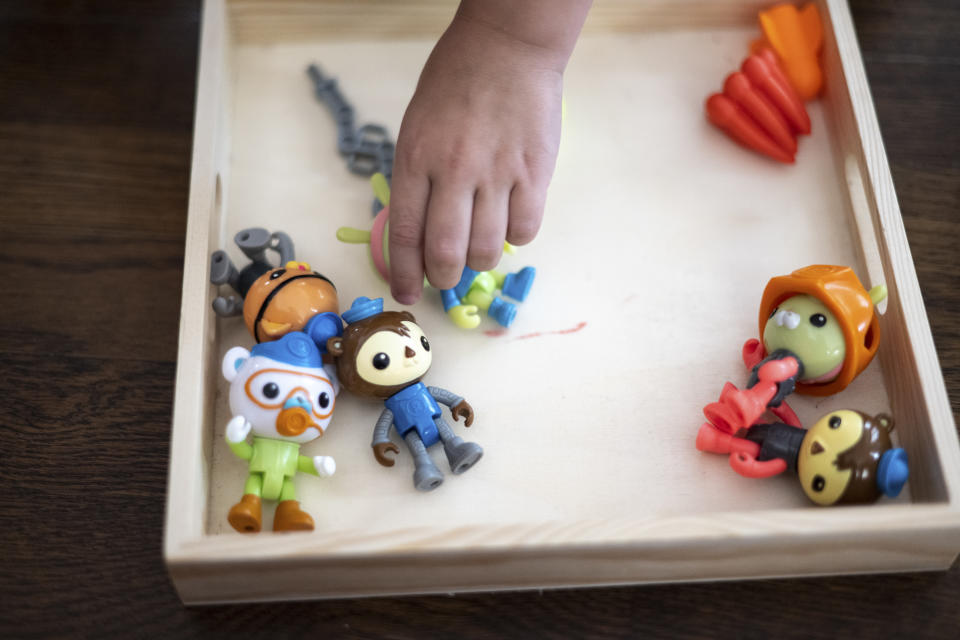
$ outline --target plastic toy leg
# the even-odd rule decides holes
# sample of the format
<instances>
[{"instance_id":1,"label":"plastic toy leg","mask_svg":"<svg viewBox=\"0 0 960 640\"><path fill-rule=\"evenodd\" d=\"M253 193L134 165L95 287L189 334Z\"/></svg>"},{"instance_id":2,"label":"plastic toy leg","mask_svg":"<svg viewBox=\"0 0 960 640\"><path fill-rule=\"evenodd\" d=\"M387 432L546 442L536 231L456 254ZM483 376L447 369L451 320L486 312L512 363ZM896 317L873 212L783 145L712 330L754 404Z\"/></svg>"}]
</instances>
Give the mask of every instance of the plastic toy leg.
<instances>
[{"instance_id":1,"label":"plastic toy leg","mask_svg":"<svg viewBox=\"0 0 960 640\"><path fill-rule=\"evenodd\" d=\"M742 453L752 457L759 455L760 447L757 443L725 433L708 423L704 423L699 430L696 441L696 448L700 451L719 454Z\"/></svg>"},{"instance_id":2,"label":"plastic toy leg","mask_svg":"<svg viewBox=\"0 0 960 640\"><path fill-rule=\"evenodd\" d=\"M745 477L752 478L765 478L780 474L786 470L787 466L786 461L778 458L765 461L758 461L754 457L741 452L736 452L731 454L729 459L731 467L739 474Z\"/></svg>"},{"instance_id":3,"label":"plastic toy leg","mask_svg":"<svg viewBox=\"0 0 960 640\"><path fill-rule=\"evenodd\" d=\"M775 391L775 385L769 384L759 384L749 389L741 390L729 382L724 385L719 401L707 405L704 409L704 415L715 427L727 433L734 434L741 428L746 428L754 424L766 411L767 403Z\"/></svg>"},{"instance_id":4,"label":"plastic toy leg","mask_svg":"<svg viewBox=\"0 0 960 640\"><path fill-rule=\"evenodd\" d=\"M311 531L315 528L312 517L300 509L299 503L295 498L295 488L291 478L284 478L281 489L280 498L274 517L273 531Z\"/></svg>"},{"instance_id":5,"label":"plastic toy leg","mask_svg":"<svg viewBox=\"0 0 960 640\"><path fill-rule=\"evenodd\" d=\"M487 311L488 315L498 322L501 326L508 327L511 325L515 318L517 310L515 305L496 296L491 303Z\"/></svg>"},{"instance_id":6,"label":"plastic toy leg","mask_svg":"<svg viewBox=\"0 0 960 640\"><path fill-rule=\"evenodd\" d=\"M520 302L524 301L528 295L532 286L536 273L535 267L528 266L515 273L511 273L505 276L501 289L503 294Z\"/></svg>"},{"instance_id":7,"label":"plastic toy leg","mask_svg":"<svg viewBox=\"0 0 960 640\"><path fill-rule=\"evenodd\" d=\"M443 481L443 475L430 458L424 445L415 430L409 432L404 438L413 457L415 466L413 481L415 488L420 491L430 491L440 486Z\"/></svg>"},{"instance_id":8,"label":"plastic toy leg","mask_svg":"<svg viewBox=\"0 0 960 640\"><path fill-rule=\"evenodd\" d=\"M436 418L435 422L452 472L457 475L464 473L478 462L483 454L483 449L476 443L464 441L461 437L455 435L452 430L443 418Z\"/></svg>"}]
</instances>

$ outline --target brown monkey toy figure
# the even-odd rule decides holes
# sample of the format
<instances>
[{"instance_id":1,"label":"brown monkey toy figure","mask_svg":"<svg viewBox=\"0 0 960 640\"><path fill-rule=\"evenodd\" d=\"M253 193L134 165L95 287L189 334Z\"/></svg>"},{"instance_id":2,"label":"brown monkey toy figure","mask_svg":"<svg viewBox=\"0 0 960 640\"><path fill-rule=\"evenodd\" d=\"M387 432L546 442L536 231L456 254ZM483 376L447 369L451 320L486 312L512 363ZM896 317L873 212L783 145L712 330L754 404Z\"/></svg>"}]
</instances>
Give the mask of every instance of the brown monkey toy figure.
<instances>
[{"instance_id":1,"label":"brown monkey toy figure","mask_svg":"<svg viewBox=\"0 0 960 640\"><path fill-rule=\"evenodd\" d=\"M472 424L474 416L473 408L464 399L445 389L425 386L420 380L427 372L432 362L431 347L423 331L409 312L383 312L383 298L373 299L360 296L342 316L346 326L342 337L331 337L327 343L327 350L335 359L340 384L354 394L382 399L385 407L375 426L372 446L376 460L383 466L394 466L394 460L388 453L399 453L397 446L390 441L388 434L391 424L407 444L415 462L414 485L420 491L430 491L441 485L444 476L429 456L427 449L438 442L442 443L452 472L459 475L472 467L483 455L482 447L457 436L443 418L438 402L449 407L454 420L462 416L467 427Z\"/></svg>"}]
</instances>

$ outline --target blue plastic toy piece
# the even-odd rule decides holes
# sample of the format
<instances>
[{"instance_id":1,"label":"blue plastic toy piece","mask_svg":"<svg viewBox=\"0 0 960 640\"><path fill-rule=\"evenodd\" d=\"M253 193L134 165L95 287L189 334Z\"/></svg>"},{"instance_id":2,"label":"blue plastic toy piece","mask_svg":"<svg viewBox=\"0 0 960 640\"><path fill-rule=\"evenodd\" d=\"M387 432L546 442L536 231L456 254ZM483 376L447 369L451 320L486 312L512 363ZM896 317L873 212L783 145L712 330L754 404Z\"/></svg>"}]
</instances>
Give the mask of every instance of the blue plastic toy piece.
<instances>
[{"instance_id":1,"label":"blue plastic toy piece","mask_svg":"<svg viewBox=\"0 0 960 640\"><path fill-rule=\"evenodd\" d=\"M882 455L877 471L877 487L885 496L894 497L898 496L909 476L909 468L906 451L902 447L889 450Z\"/></svg>"},{"instance_id":2,"label":"blue plastic toy piece","mask_svg":"<svg viewBox=\"0 0 960 640\"><path fill-rule=\"evenodd\" d=\"M536 270L533 266L528 266L515 273L510 273L505 276L503 285L501 290L503 294L520 302L524 302L531 289L536 274Z\"/></svg>"},{"instance_id":3,"label":"blue plastic toy piece","mask_svg":"<svg viewBox=\"0 0 960 640\"><path fill-rule=\"evenodd\" d=\"M278 340L256 344L250 349L251 356L264 356L276 361L302 367L319 368L323 366L322 358L318 347L304 332L294 331L283 336Z\"/></svg>"},{"instance_id":4,"label":"blue plastic toy piece","mask_svg":"<svg viewBox=\"0 0 960 640\"><path fill-rule=\"evenodd\" d=\"M488 315L496 321L502 326L509 327L516 317L517 309L515 305L496 296L492 301L488 309Z\"/></svg>"},{"instance_id":5,"label":"blue plastic toy piece","mask_svg":"<svg viewBox=\"0 0 960 640\"><path fill-rule=\"evenodd\" d=\"M383 312L383 298L370 299L364 296L355 298L350 308L342 313L343 319L348 325Z\"/></svg>"}]
</instances>

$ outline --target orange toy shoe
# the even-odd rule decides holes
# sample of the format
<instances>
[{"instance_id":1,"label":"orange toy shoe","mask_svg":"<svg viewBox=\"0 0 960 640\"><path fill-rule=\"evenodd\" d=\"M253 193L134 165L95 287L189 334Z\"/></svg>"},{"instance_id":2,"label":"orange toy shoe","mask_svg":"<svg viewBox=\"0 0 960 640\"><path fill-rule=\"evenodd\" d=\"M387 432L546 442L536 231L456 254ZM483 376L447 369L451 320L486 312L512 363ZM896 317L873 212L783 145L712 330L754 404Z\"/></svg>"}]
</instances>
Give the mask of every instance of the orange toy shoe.
<instances>
[{"instance_id":1,"label":"orange toy shoe","mask_svg":"<svg viewBox=\"0 0 960 640\"><path fill-rule=\"evenodd\" d=\"M255 533L261 531L261 498L254 494L245 494L240 501L231 508L228 517L228 521L235 530L241 533Z\"/></svg>"},{"instance_id":2,"label":"orange toy shoe","mask_svg":"<svg viewBox=\"0 0 960 640\"><path fill-rule=\"evenodd\" d=\"M294 500L285 500L278 503L275 513L273 531L312 531L314 528L314 523L312 517L308 514L300 509L298 501Z\"/></svg>"}]
</instances>

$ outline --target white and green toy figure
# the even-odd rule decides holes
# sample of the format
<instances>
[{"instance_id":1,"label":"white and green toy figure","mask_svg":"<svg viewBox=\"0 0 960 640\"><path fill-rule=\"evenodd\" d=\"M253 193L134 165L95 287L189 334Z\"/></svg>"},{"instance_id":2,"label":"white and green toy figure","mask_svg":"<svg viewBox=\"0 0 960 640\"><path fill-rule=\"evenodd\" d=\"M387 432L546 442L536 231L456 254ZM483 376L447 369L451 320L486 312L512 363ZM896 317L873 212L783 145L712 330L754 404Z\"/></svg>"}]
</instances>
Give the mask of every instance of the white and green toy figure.
<instances>
[{"instance_id":1,"label":"white and green toy figure","mask_svg":"<svg viewBox=\"0 0 960 640\"><path fill-rule=\"evenodd\" d=\"M440 290L445 312L458 327L466 329L476 328L481 322L480 311L484 312L504 327L510 327L518 310L515 304L497 295L498 291L504 296L523 303L529 293L536 275L535 267L527 266L517 272L505 274L495 270L479 272L465 266L460 281L451 289ZM384 207L375 217L370 231L341 227L337 232L337 237L340 241L353 244L369 244L370 254L375 269L385 281L389 282L388 228L390 189L386 178L378 172L370 179L375 195ZM507 253L514 253L513 247L506 242L504 248Z\"/></svg>"},{"instance_id":2,"label":"white and green toy figure","mask_svg":"<svg viewBox=\"0 0 960 640\"><path fill-rule=\"evenodd\" d=\"M278 340L257 344L250 350L237 346L227 352L222 363L223 376L230 382L229 403L233 417L226 427L226 441L235 455L249 462L249 472L242 499L230 509L227 521L240 533L258 532L261 528L262 499L278 501L273 523L273 531L309 531L314 529L313 517L300 509L292 480L298 471L322 477L332 476L336 468L334 458L327 456L304 456L299 453L300 446L322 436L332 417L338 385L335 373L324 368L320 351L308 335L294 330ZM252 431L252 444L246 440Z\"/></svg>"}]
</instances>

